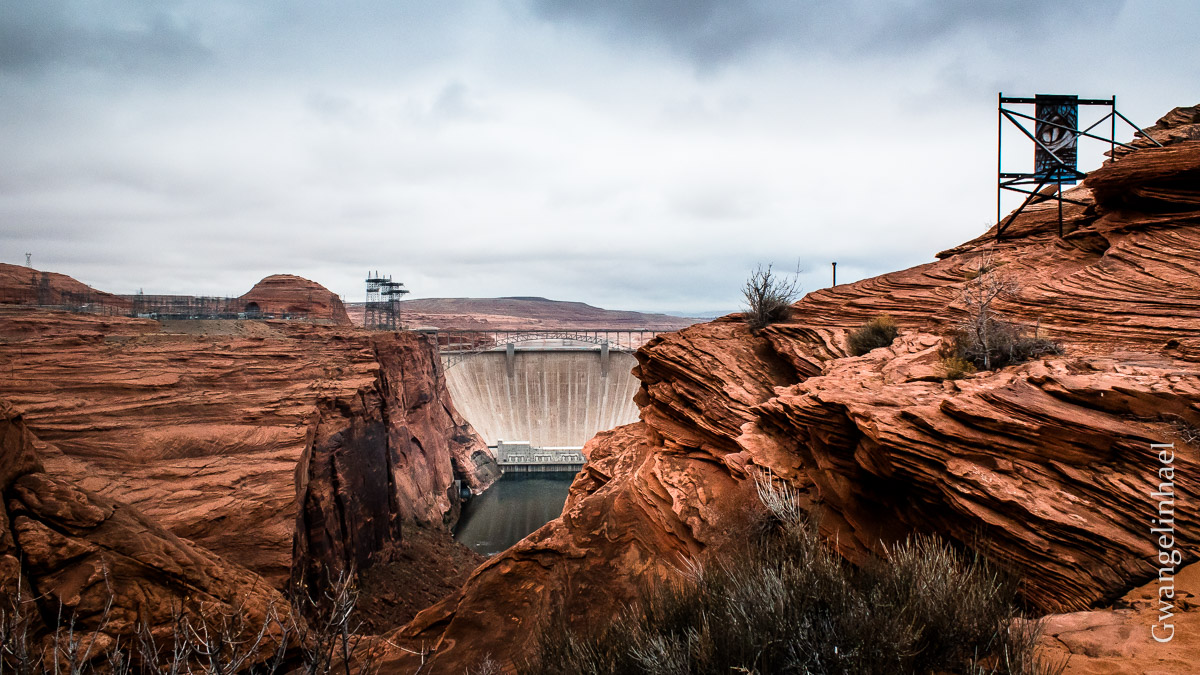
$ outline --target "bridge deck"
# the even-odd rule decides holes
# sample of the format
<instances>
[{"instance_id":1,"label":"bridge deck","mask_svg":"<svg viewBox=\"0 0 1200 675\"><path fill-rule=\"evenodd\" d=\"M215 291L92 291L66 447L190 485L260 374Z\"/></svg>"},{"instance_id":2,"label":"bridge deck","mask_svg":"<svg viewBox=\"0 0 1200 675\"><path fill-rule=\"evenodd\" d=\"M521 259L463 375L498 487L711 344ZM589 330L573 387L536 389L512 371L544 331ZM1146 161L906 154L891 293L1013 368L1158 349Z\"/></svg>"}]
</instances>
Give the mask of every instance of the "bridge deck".
<instances>
[{"instance_id":1,"label":"bridge deck","mask_svg":"<svg viewBox=\"0 0 1200 675\"><path fill-rule=\"evenodd\" d=\"M425 330L419 331L431 338L446 359L446 368L452 367L470 356L525 342L558 340L597 345L604 350L633 351L645 344L662 332L648 329L582 329L528 330Z\"/></svg>"}]
</instances>

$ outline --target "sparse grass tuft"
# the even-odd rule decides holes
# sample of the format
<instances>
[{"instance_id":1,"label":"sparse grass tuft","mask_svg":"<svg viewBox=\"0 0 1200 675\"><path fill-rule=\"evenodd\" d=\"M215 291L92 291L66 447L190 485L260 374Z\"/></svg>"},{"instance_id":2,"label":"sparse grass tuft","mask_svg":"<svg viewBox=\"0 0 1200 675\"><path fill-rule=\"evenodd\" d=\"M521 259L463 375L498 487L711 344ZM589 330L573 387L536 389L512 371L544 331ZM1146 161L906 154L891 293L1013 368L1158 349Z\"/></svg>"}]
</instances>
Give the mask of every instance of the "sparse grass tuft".
<instances>
[{"instance_id":1,"label":"sparse grass tuft","mask_svg":"<svg viewBox=\"0 0 1200 675\"><path fill-rule=\"evenodd\" d=\"M864 323L861 327L850 332L847 338L847 344L851 354L855 356L866 354L874 349L891 345L898 335L898 327L890 315L882 314Z\"/></svg>"},{"instance_id":2,"label":"sparse grass tuft","mask_svg":"<svg viewBox=\"0 0 1200 675\"><path fill-rule=\"evenodd\" d=\"M502 675L503 670L499 663L493 659L489 655L485 655L472 670L467 671L467 675Z\"/></svg>"},{"instance_id":3,"label":"sparse grass tuft","mask_svg":"<svg viewBox=\"0 0 1200 675\"><path fill-rule=\"evenodd\" d=\"M244 607L199 603L194 607L173 606L169 625L152 627L142 620L116 631L112 598L94 624L85 625L63 606L47 623L33 602L17 591L0 598L0 674L32 675L50 672L65 675L194 673L225 674L247 673L265 675L284 672L317 675L336 673L351 675L374 672L375 666L370 654L361 648L352 616L357 597L352 574L343 573L333 580L320 602L299 599L289 611L271 606L260 621L252 620ZM309 614L308 622L301 615L301 609Z\"/></svg>"}]
</instances>

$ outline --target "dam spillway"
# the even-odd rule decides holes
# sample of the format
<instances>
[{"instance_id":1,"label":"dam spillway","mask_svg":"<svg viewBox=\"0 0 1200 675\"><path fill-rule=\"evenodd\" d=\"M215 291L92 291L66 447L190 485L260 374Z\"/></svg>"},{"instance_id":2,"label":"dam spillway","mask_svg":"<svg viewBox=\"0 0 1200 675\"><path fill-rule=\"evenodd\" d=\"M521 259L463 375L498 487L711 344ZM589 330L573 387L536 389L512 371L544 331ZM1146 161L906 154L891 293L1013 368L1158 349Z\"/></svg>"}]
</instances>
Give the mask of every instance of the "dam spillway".
<instances>
[{"instance_id":1,"label":"dam spillway","mask_svg":"<svg viewBox=\"0 0 1200 675\"><path fill-rule=\"evenodd\" d=\"M504 351L492 351L476 354L445 370L447 386L457 409L491 447L499 441L527 441L533 448L556 448L579 447L598 432L636 421L639 410L632 400L641 383L630 373L637 361L631 353L616 350L576 349L516 348L510 355Z\"/></svg>"}]
</instances>

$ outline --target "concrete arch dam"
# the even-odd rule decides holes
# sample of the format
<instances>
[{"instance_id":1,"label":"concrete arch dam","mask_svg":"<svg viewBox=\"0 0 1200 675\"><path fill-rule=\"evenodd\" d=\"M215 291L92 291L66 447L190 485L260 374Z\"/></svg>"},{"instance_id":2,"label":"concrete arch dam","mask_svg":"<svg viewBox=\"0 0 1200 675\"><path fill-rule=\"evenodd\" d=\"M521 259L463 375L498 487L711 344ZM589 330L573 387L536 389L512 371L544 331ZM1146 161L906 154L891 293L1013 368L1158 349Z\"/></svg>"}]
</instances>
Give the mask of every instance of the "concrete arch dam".
<instances>
[{"instance_id":1,"label":"concrete arch dam","mask_svg":"<svg viewBox=\"0 0 1200 675\"><path fill-rule=\"evenodd\" d=\"M637 362L631 352L605 349L553 348L523 348L509 344L507 350L478 352L446 369L447 386L456 407L491 447L500 442L527 442L532 449L561 450L580 447L598 432L636 421L639 410L632 400L641 383L630 372Z\"/></svg>"}]
</instances>

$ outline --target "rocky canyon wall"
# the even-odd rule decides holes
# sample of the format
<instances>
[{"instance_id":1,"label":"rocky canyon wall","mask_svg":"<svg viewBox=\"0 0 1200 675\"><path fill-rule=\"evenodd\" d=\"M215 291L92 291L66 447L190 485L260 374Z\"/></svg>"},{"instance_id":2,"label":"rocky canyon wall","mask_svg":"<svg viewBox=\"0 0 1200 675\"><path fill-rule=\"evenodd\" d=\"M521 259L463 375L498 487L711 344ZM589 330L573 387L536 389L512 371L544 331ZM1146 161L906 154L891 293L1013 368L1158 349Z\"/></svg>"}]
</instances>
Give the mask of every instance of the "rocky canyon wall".
<instances>
[{"instance_id":1,"label":"rocky canyon wall","mask_svg":"<svg viewBox=\"0 0 1200 675\"><path fill-rule=\"evenodd\" d=\"M388 638L397 644L434 646L429 672L462 672L487 655L510 663L528 653L542 620L556 614L583 628L632 597L638 579L671 571L707 549L734 541L753 501L753 477L767 473L798 488L832 544L850 560L862 560L915 533L931 533L980 552L1023 578L1025 600L1040 611L1068 611L1102 605L1159 576L1158 543L1149 533L1165 479L1154 443L1173 443L1171 491L1178 505L1174 543L1186 564L1200 553L1194 504L1200 488L1196 434L1200 427L1200 151L1200 109L1173 112L1152 131L1167 147L1145 147L1108 163L1068 194L1084 206L1065 206L1065 237L1058 237L1058 209L1053 201L1027 209L999 240L990 232L917 267L809 294L793 306L789 318L755 334L736 315L659 337L638 352L640 422L598 435L589 445L591 460L575 481L562 516L478 568L458 594L427 610ZM938 353L966 313L962 290L984 262L1020 288L997 307L1012 320L1063 343L1064 353L956 380L949 379ZM902 335L890 346L856 357L847 350L847 333L884 312L898 320ZM383 672L408 672L414 657L398 649L390 652Z\"/></svg>"},{"instance_id":2,"label":"rocky canyon wall","mask_svg":"<svg viewBox=\"0 0 1200 675\"><path fill-rule=\"evenodd\" d=\"M270 655L283 639L294 648L294 636L286 637L277 628L289 622L290 606L282 595L257 575L169 532L135 508L82 489L75 479L46 470L39 453L48 448L29 431L19 411L0 400L0 607L7 629L23 626L16 616L27 620L25 633L6 632L4 660L12 666L23 634L35 660L51 643L52 632L74 626L81 651L97 658L119 641L129 646L142 626L161 640L176 630L181 616L198 626L234 616L245 620L230 637L249 643L261 627L268 626L263 643L263 657ZM54 661L47 660L44 671L51 672Z\"/></svg>"},{"instance_id":3,"label":"rocky canyon wall","mask_svg":"<svg viewBox=\"0 0 1200 675\"><path fill-rule=\"evenodd\" d=\"M374 385L348 396L329 397L318 401L316 417L296 468L297 510L291 581L300 587L320 588L344 571L364 571L378 562L392 560L397 552L403 523L413 522L448 528L458 519L461 489L479 493L500 475L497 466L482 441L456 412L448 397L437 352L422 338L410 333L378 335L371 341L380 369Z\"/></svg>"},{"instance_id":4,"label":"rocky canyon wall","mask_svg":"<svg viewBox=\"0 0 1200 675\"><path fill-rule=\"evenodd\" d=\"M355 492L340 495L345 513L359 509L366 519L353 522L366 542L379 542L375 516L384 513L439 525L454 517L457 499L450 491L457 477L477 491L494 479L495 467L484 446L450 404L434 346L411 334L372 334L354 329L295 322L181 322L166 324L118 317L96 318L63 313L11 308L3 309L4 340L0 341L0 396L21 410L30 429L45 443L42 462L54 472L107 499L128 503L165 528L263 576L274 587L283 588L291 575L294 536L297 529L297 466L307 461L299 481L301 503L310 504L316 493L339 494L328 481L354 478L338 467L357 451L371 461L391 458L391 470L369 467L389 491L386 501L375 492L367 502L345 506L360 496ZM379 425L375 435L357 436L345 447L338 426L362 428ZM342 532L339 550L355 546L350 533ZM386 448L365 447L375 437L385 440Z\"/></svg>"}]
</instances>

